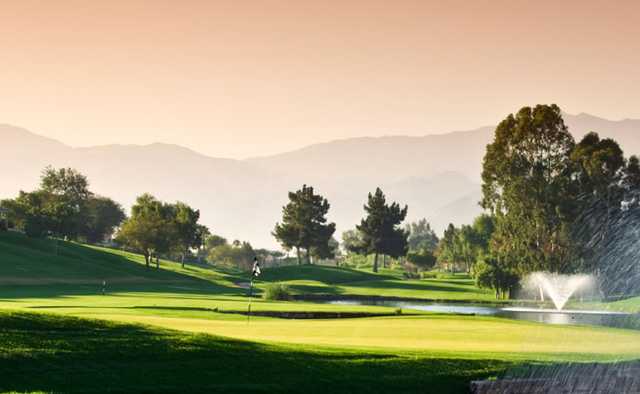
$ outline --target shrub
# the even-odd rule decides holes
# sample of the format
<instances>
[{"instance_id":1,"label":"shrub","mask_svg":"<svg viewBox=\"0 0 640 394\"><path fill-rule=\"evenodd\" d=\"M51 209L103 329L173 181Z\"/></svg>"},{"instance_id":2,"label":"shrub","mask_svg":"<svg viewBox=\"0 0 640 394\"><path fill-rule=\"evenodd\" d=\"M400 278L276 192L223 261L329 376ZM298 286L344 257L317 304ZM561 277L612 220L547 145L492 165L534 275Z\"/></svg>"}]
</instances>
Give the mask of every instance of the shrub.
<instances>
[{"instance_id":1,"label":"shrub","mask_svg":"<svg viewBox=\"0 0 640 394\"><path fill-rule=\"evenodd\" d=\"M420 274L416 272L406 271L404 272L403 273L403 278L406 279L419 279L421 278Z\"/></svg>"},{"instance_id":2,"label":"shrub","mask_svg":"<svg viewBox=\"0 0 640 394\"><path fill-rule=\"evenodd\" d=\"M263 294L263 298L266 300L287 300L291 298L289 287L287 285L280 283L272 283L267 285Z\"/></svg>"}]
</instances>

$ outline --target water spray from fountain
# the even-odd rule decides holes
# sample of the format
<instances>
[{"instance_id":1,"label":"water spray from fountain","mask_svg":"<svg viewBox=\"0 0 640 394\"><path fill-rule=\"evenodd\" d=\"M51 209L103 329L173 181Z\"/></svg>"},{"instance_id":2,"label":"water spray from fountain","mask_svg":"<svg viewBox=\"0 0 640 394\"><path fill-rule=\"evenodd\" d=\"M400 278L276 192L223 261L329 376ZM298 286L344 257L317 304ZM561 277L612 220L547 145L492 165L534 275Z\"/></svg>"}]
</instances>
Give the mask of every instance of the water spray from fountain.
<instances>
[{"instance_id":1,"label":"water spray from fountain","mask_svg":"<svg viewBox=\"0 0 640 394\"><path fill-rule=\"evenodd\" d=\"M580 290L585 290L589 288L593 288L594 280L592 276L583 274L571 275L564 275L541 272L537 272L530 275L523 281L525 288L528 288L539 291L541 301L544 301L545 295L551 299L557 311L561 311L574 293Z\"/></svg>"}]
</instances>

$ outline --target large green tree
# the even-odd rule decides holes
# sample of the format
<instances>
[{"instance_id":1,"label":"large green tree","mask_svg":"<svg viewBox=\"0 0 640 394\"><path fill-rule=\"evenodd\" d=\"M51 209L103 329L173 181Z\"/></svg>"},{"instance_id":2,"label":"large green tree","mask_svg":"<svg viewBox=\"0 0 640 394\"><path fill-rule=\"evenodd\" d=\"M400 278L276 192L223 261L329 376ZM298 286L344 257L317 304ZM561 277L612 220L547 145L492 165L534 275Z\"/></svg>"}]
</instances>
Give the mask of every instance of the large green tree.
<instances>
[{"instance_id":1,"label":"large green tree","mask_svg":"<svg viewBox=\"0 0 640 394\"><path fill-rule=\"evenodd\" d=\"M399 204L395 202L387 205L385 195L379 187L373 194L369 193L367 203L364 208L367 215L357 227L362 239L362 251L367 254L374 254L373 272L378 272L378 256L382 254L394 257L406 256L408 248L408 233L399 226L405 218L409 207L401 208Z\"/></svg>"},{"instance_id":2,"label":"large green tree","mask_svg":"<svg viewBox=\"0 0 640 394\"><path fill-rule=\"evenodd\" d=\"M47 199L48 211L53 225L52 232L57 235L75 239L81 232L81 228L84 222L88 202L93 195L89 189L89 183L85 175L72 168L64 168L56 169L52 167L46 167L42 174L40 186L40 191L50 194Z\"/></svg>"},{"instance_id":3,"label":"large green tree","mask_svg":"<svg viewBox=\"0 0 640 394\"><path fill-rule=\"evenodd\" d=\"M483 163L482 184L483 197L482 205L496 216L496 226L492 246L497 258L521 274L537 270L564 272L571 269L570 261L574 252L570 238L570 224L576 209L575 190L571 177L573 166L569 156L576 145L562 118L560 109L555 105L539 105L534 108L524 107L515 115L510 115L496 127L494 142L488 145Z\"/></svg>"},{"instance_id":4,"label":"large green tree","mask_svg":"<svg viewBox=\"0 0 640 394\"><path fill-rule=\"evenodd\" d=\"M329 243L335 231L335 223L327 223L327 215L330 205L326 198L314 192L311 186L303 185L302 189L289 193L289 202L283 209L282 223L277 223L272 233L285 249L295 248L299 264L301 264L301 250L306 252L307 263L311 263L311 255L313 250L323 253L330 251Z\"/></svg>"}]
</instances>

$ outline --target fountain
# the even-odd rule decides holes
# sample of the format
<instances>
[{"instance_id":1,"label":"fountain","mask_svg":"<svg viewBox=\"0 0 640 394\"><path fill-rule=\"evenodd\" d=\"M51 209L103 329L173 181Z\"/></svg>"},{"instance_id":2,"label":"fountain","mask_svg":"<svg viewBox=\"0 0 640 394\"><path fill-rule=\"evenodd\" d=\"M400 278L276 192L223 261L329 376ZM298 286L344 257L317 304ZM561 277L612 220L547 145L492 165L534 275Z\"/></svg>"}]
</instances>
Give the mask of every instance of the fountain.
<instances>
[{"instance_id":1,"label":"fountain","mask_svg":"<svg viewBox=\"0 0 640 394\"><path fill-rule=\"evenodd\" d=\"M567 275L553 274L542 272L536 272L527 277L524 283L539 289L541 301L544 301L544 293L551 299L557 311L561 311L571 297L577 290L587 288L593 286L593 278L588 275Z\"/></svg>"},{"instance_id":2,"label":"fountain","mask_svg":"<svg viewBox=\"0 0 640 394\"><path fill-rule=\"evenodd\" d=\"M566 275L543 272L536 272L527 276L522 282L524 292L535 295L539 294L540 301L544 302L546 297L551 300L555 308L550 309L530 307L508 307L502 308L503 311L512 312L529 313L551 315L551 314L558 315L562 314L569 317L563 318L557 316L553 319L542 319L542 321L562 323L565 324L570 323L578 315L628 315L628 313L612 311L588 310L581 309L573 310L566 310L564 308L571 297L578 293L582 297L585 292L593 292L595 289L595 280L593 276L582 274Z\"/></svg>"}]
</instances>

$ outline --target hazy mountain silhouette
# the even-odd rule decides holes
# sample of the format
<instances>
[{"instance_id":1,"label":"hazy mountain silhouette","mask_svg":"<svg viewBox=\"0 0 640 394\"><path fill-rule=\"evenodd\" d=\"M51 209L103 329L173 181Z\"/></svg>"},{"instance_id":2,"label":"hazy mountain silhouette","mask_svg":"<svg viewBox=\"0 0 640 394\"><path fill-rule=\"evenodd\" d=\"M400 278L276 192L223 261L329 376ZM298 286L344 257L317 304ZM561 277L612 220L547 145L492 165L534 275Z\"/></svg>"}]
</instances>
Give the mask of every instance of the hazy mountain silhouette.
<instances>
[{"instance_id":1,"label":"hazy mountain silhouette","mask_svg":"<svg viewBox=\"0 0 640 394\"><path fill-rule=\"evenodd\" d=\"M439 232L450 222L458 224L470 222L481 210L477 203L480 197L480 170L486 144L491 141L494 127L420 137L393 136L377 138L354 138L313 145L298 150L272 156L241 160L211 158L181 146L164 144L136 145L113 145L84 148L74 148L17 127L0 124L0 139L3 149L0 158L0 198L14 197L20 189L31 190L37 185L41 171L46 165L75 167L89 177L93 191L113 198L128 207L140 193L149 192L164 200L186 202L201 210L203 222L215 232L230 238L249 240L256 246L276 247L275 242L270 234L290 191L306 183L312 185L331 201L330 219L338 223L338 233L352 227L361 219L367 193L381 186L390 199L409 205L409 220L426 217ZM565 121L577 139L590 130L617 140L627 155L640 153L640 120L612 121L585 114L565 115Z\"/></svg>"}]
</instances>

